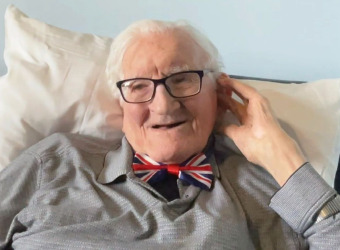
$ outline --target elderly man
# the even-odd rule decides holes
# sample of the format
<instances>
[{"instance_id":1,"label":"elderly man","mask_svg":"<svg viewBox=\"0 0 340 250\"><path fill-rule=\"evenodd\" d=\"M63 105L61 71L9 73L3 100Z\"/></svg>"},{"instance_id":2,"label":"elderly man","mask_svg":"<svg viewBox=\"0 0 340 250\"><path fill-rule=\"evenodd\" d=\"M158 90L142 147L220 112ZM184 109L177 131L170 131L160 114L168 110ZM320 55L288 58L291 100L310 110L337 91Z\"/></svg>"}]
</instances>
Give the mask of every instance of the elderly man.
<instances>
[{"instance_id":1,"label":"elderly man","mask_svg":"<svg viewBox=\"0 0 340 250\"><path fill-rule=\"evenodd\" d=\"M120 141L109 143L78 135L56 134L40 142L26 151L1 173L0 208L0 248L35 249L167 249L299 249L337 249L340 242L339 198L334 190L325 183L306 160L295 142L282 130L272 114L268 103L255 90L236 81L223 74L218 75L219 68L218 53L210 41L188 24L156 21L143 21L132 25L115 39L108 62L107 74L113 84L113 91L119 94L124 115L123 124L124 138ZM240 125L226 124L218 118L228 110L232 111L240 121ZM230 97L233 91L244 101L239 103ZM230 138L212 133L214 128Z\"/></svg>"}]
</instances>

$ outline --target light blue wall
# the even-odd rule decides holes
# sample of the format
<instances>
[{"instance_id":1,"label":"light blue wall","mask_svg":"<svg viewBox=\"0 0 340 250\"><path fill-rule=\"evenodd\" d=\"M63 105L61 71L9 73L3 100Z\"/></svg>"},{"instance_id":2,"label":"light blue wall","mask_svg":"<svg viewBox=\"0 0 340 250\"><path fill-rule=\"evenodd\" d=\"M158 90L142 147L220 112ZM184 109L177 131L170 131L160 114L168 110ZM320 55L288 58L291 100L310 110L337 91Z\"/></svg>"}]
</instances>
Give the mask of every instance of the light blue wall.
<instances>
[{"instance_id":1,"label":"light blue wall","mask_svg":"<svg viewBox=\"0 0 340 250\"><path fill-rule=\"evenodd\" d=\"M30 16L62 28L105 36L114 36L130 23L136 20L148 18L169 20L182 19L187 19L206 33L216 45L220 51L226 66L226 72L233 74L281 79L310 80L325 78L340 78L340 0L334 0L210 0L173 0L169 1L155 0L35 0L0 0L0 16L4 15L5 9L8 4L15 5ZM3 18L0 22L0 50L2 53L4 46L4 29ZM6 70L2 57L0 63L0 74L4 74Z\"/></svg>"}]
</instances>

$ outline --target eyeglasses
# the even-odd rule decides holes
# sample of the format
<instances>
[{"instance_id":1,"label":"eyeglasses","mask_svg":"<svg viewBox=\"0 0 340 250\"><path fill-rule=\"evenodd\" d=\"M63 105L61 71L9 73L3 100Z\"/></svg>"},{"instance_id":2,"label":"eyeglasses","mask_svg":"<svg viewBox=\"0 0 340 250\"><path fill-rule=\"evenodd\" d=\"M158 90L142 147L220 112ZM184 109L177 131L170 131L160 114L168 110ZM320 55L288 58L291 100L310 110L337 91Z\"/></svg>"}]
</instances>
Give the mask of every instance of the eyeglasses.
<instances>
[{"instance_id":1,"label":"eyeglasses","mask_svg":"<svg viewBox=\"0 0 340 250\"><path fill-rule=\"evenodd\" d=\"M201 92L202 79L204 75L213 71L209 70L190 70L176 73L161 79L137 78L123 80L116 83L119 89L124 100L129 103L142 103L147 102L154 98L157 85L163 84L171 97L178 98L183 98L192 96L196 95Z\"/></svg>"}]
</instances>

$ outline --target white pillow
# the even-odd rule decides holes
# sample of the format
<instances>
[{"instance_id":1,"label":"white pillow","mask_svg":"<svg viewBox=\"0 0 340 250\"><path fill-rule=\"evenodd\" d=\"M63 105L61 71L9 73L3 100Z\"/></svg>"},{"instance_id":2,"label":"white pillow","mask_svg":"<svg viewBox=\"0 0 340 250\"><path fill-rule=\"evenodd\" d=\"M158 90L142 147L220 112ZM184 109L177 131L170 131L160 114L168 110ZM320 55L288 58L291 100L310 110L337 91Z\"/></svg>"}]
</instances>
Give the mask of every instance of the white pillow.
<instances>
[{"instance_id":1,"label":"white pillow","mask_svg":"<svg viewBox=\"0 0 340 250\"><path fill-rule=\"evenodd\" d=\"M242 80L242 82L254 87L264 96L268 99L277 118L285 131L297 141L309 161L322 177L333 187L340 151L340 79L330 79L300 84L284 84L272 82L249 80Z\"/></svg>"},{"instance_id":2,"label":"white pillow","mask_svg":"<svg viewBox=\"0 0 340 250\"><path fill-rule=\"evenodd\" d=\"M108 52L112 42L112 38L104 38L89 34L83 34L60 29L28 17L13 6L9 6L6 11L5 18L5 62L9 72L0 79L0 171L12 161L21 151L45 137L57 131L70 132L92 135L106 139L110 139L121 136L121 111L119 106L112 96L106 82L104 69Z\"/></svg>"},{"instance_id":3,"label":"white pillow","mask_svg":"<svg viewBox=\"0 0 340 250\"><path fill-rule=\"evenodd\" d=\"M11 5L7 10L5 16L5 60L9 73L0 79L0 156L0 171L23 150L50 134L57 132L70 132L90 135L108 140L122 136L121 130L122 114L118 102L113 99L106 81L104 70L107 57L112 39L68 31L54 27L28 17ZM271 101L274 110L288 132L299 142L310 161L329 184L333 185L334 175L340 148L339 132L340 80L325 80L319 82L297 85L280 84L256 81L245 81L256 88Z\"/></svg>"}]
</instances>

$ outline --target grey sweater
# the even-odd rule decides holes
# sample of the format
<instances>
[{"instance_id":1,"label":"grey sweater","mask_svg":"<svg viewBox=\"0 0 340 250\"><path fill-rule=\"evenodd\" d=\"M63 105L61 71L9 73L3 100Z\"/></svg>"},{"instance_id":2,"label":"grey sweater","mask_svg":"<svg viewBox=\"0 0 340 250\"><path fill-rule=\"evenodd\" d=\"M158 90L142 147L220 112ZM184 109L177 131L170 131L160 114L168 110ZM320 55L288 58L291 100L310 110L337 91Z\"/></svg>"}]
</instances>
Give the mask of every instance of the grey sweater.
<instances>
[{"instance_id":1,"label":"grey sweater","mask_svg":"<svg viewBox=\"0 0 340 250\"><path fill-rule=\"evenodd\" d=\"M262 168L248 162L227 138L217 136L213 146L213 153L209 158L216 177L211 191L205 191L193 186L188 186L178 180L179 199L169 201L151 186L138 179L133 173L131 167L133 152L125 138L120 141L108 143L82 136L69 134L54 134L28 149L0 174L0 249L161 249L309 249L340 249L340 214L314 224L315 217L322 206L337 193L322 180L309 163L302 166L281 189L274 179Z\"/></svg>"}]
</instances>

